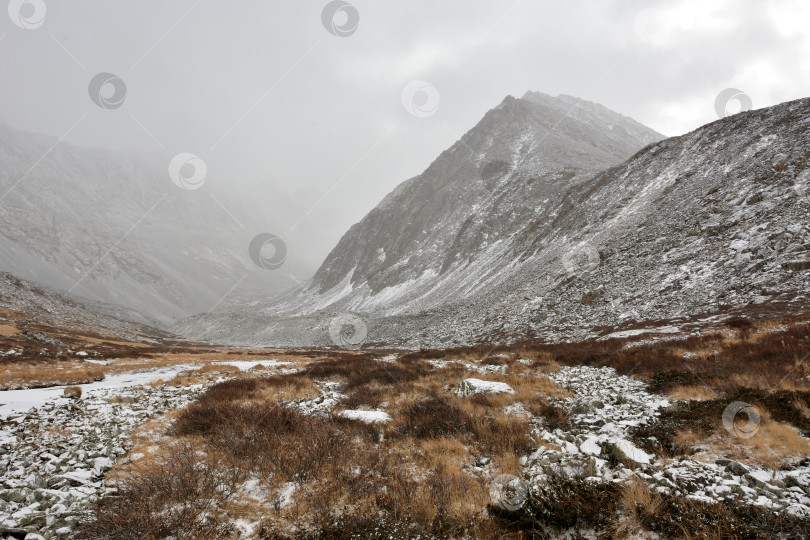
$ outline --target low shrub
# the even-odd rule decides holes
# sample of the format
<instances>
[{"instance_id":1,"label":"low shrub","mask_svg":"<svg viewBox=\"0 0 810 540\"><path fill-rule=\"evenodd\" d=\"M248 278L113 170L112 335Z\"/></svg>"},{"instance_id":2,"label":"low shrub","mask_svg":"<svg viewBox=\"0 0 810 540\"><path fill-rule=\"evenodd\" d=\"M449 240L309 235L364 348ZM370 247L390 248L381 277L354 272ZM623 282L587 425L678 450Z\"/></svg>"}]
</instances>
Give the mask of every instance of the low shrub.
<instances>
[{"instance_id":1,"label":"low shrub","mask_svg":"<svg viewBox=\"0 0 810 540\"><path fill-rule=\"evenodd\" d=\"M668 495L662 495L654 513L645 514L646 528L666 538L737 538L770 540L774 538L805 538L807 534L807 521L752 505L721 503L710 503ZM639 509L644 514L644 508Z\"/></svg>"},{"instance_id":2,"label":"low shrub","mask_svg":"<svg viewBox=\"0 0 810 540\"><path fill-rule=\"evenodd\" d=\"M74 537L78 539L96 540L153 539L174 538L178 540L205 538L211 539L228 537L232 531L218 515L216 509L232 496L236 487L244 478L244 474L232 463L206 456L190 445L181 445L171 449L158 466L149 469L132 471L128 477L120 481L118 495L102 499L93 510L89 520L78 527Z\"/></svg>"},{"instance_id":3,"label":"low shrub","mask_svg":"<svg viewBox=\"0 0 810 540\"><path fill-rule=\"evenodd\" d=\"M557 406L545 403L538 405L538 411L540 416L542 416L543 425L547 430L552 431L559 429L565 430L567 427L570 419L565 410Z\"/></svg>"},{"instance_id":4,"label":"low shrub","mask_svg":"<svg viewBox=\"0 0 810 540\"><path fill-rule=\"evenodd\" d=\"M362 407L377 408L384 400L384 392L378 388L370 388L367 386L362 386L350 392L341 405L347 409L357 409Z\"/></svg>"},{"instance_id":5,"label":"low shrub","mask_svg":"<svg viewBox=\"0 0 810 540\"><path fill-rule=\"evenodd\" d=\"M563 531L572 528L576 530L589 529L604 530L614 520L621 496L621 488L615 484L593 483L580 478L569 478L564 475L552 473L540 488L531 491L525 504L517 511L509 511L496 506L489 506L489 514L503 527L515 531L535 534L539 537L550 537L549 530Z\"/></svg>"},{"instance_id":6,"label":"low shrub","mask_svg":"<svg viewBox=\"0 0 810 540\"><path fill-rule=\"evenodd\" d=\"M475 434L474 418L468 413L444 399L437 396L432 397L412 403L401 411L395 430L401 436L409 436L419 439L439 438L448 436L471 435Z\"/></svg>"},{"instance_id":7,"label":"low shrub","mask_svg":"<svg viewBox=\"0 0 810 540\"><path fill-rule=\"evenodd\" d=\"M259 388L260 382L258 378L234 378L214 385L209 388L198 398L198 402L202 403L204 402L208 403L230 401L247 398Z\"/></svg>"},{"instance_id":8,"label":"low shrub","mask_svg":"<svg viewBox=\"0 0 810 540\"><path fill-rule=\"evenodd\" d=\"M413 381L427 375L432 371L432 367L420 360L410 359L401 360L395 363L380 362L369 356L363 355L348 359L334 360L326 360L314 363L308 367L305 373L308 377L315 379L326 379L334 377L339 377L346 380L346 389L350 390L374 382L387 385L402 383Z\"/></svg>"},{"instance_id":9,"label":"low shrub","mask_svg":"<svg viewBox=\"0 0 810 540\"><path fill-rule=\"evenodd\" d=\"M357 423L307 415L296 409L264 402L249 403L221 402L202 400L191 405L181 413L171 428L171 433L176 436L201 435L213 447L232 456L250 470L266 478L282 478L286 481L302 481L315 476L333 460L345 461L351 452L353 436L366 427Z\"/></svg>"}]
</instances>

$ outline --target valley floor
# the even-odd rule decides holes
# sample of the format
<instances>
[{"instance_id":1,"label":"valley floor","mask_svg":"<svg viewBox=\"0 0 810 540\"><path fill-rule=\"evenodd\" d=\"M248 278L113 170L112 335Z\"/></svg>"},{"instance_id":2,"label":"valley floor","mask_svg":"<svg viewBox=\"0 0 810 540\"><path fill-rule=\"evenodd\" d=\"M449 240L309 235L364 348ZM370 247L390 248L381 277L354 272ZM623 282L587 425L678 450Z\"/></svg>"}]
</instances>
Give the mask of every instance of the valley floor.
<instances>
[{"instance_id":1,"label":"valley floor","mask_svg":"<svg viewBox=\"0 0 810 540\"><path fill-rule=\"evenodd\" d=\"M396 351L186 351L129 359L76 359L76 369L99 366L105 378L74 390L67 387L0 391L0 538L559 538L804 537L810 529L810 329L807 318L753 322L737 317L714 329L690 334L631 335L571 344L534 344L410 352Z\"/></svg>"}]
</instances>

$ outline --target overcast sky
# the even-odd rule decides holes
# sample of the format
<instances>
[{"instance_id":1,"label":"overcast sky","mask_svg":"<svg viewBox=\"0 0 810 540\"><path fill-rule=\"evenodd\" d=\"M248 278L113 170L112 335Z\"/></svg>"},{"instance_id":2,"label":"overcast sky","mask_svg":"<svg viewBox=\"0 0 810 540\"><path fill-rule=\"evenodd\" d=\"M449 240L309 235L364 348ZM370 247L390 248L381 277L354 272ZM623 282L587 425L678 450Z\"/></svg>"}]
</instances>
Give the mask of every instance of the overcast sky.
<instances>
[{"instance_id":1,"label":"overcast sky","mask_svg":"<svg viewBox=\"0 0 810 540\"><path fill-rule=\"evenodd\" d=\"M0 17L0 120L16 128L53 135L79 145L136 149L173 155L183 151L197 154L209 167L205 189L233 191L258 202L288 228L276 234L302 237L313 260L318 263L345 232L400 182L417 174L507 95L521 96L527 89L594 100L668 135L681 134L716 119L715 96L726 88L740 89L757 108L810 95L810 2L799 0L592 1L356 0L331 18L334 35L324 26L324 0L120 0L11 0L8 17ZM115 109L97 107L88 96L89 81L100 72L114 73L127 85L124 101ZM436 90L414 115L403 106L402 92L413 81L426 81Z\"/></svg>"}]
</instances>

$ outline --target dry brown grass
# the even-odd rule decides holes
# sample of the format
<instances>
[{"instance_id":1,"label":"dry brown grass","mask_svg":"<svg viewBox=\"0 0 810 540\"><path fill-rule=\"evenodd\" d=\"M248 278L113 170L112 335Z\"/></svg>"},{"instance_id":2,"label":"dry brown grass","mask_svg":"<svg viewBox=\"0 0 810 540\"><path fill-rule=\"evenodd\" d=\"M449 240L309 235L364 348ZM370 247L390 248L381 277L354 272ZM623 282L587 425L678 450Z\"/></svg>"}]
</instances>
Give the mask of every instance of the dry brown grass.
<instances>
[{"instance_id":1,"label":"dry brown grass","mask_svg":"<svg viewBox=\"0 0 810 540\"><path fill-rule=\"evenodd\" d=\"M810 419L810 408L805 401L801 400L797 400L795 405L797 409L804 418Z\"/></svg>"},{"instance_id":2,"label":"dry brown grass","mask_svg":"<svg viewBox=\"0 0 810 540\"><path fill-rule=\"evenodd\" d=\"M642 478L633 476L621 484L621 488L619 496L619 508L621 517L616 520L616 524L612 528L611 537L616 538L641 540L647 538L658 538L653 534L647 532L651 521L660 520L663 503L661 496L651 491L646 481Z\"/></svg>"},{"instance_id":3,"label":"dry brown grass","mask_svg":"<svg viewBox=\"0 0 810 540\"><path fill-rule=\"evenodd\" d=\"M58 362L50 361L40 362L21 362L0 365L0 390L82 384L103 379L105 374L104 366L75 361Z\"/></svg>"},{"instance_id":4,"label":"dry brown grass","mask_svg":"<svg viewBox=\"0 0 810 540\"><path fill-rule=\"evenodd\" d=\"M509 384L515 391L514 395L517 401L521 401L528 402L538 397L546 398L551 397L558 398L569 397L573 397L572 393L543 375L539 375L523 372L522 370L514 371L512 365L506 374L500 374L494 373L483 376L479 376L480 379L502 382Z\"/></svg>"},{"instance_id":5,"label":"dry brown grass","mask_svg":"<svg viewBox=\"0 0 810 540\"><path fill-rule=\"evenodd\" d=\"M103 379L107 375L187 365L194 367L176 377L170 384L183 385L202 383L218 376L234 375L239 371L236 367L217 363L237 360L239 356L229 355L226 350L212 353L178 353L162 354L152 357L122 358L110 360L107 364L98 364L76 360L27 360L0 364L0 390L41 387L71 384L82 384ZM266 354L265 356L252 355L249 359L259 361L265 360L296 361L305 365L306 359L295 355ZM165 381L156 381L153 386L163 384Z\"/></svg>"},{"instance_id":6,"label":"dry brown grass","mask_svg":"<svg viewBox=\"0 0 810 540\"><path fill-rule=\"evenodd\" d=\"M806 391L810 386L804 377L782 377L778 379L774 379L769 377L763 377L761 373L753 372L747 372L743 373L731 373L717 382L718 391L740 388L756 389L770 392L787 391Z\"/></svg>"},{"instance_id":7,"label":"dry brown grass","mask_svg":"<svg viewBox=\"0 0 810 540\"><path fill-rule=\"evenodd\" d=\"M709 387L704 385L685 386L677 386L667 392L668 397L673 400L679 400L688 401L695 400L699 401L716 399L718 396L716 392Z\"/></svg>"},{"instance_id":8,"label":"dry brown grass","mask_svg":"<svg viewBox=\"0 0 810 540\"><path fill-rule=\"evenodd\" d=\"M276 402L287 403L303 399L309 400L317 398L320 394L320 390L311 379L303 377L291 377L285 378L276 376L264 378L262 382L262 386L255 395L254 399L267 402Z\"/></svg>"},{"instance_id":9,"label":"dry brown grass","mask_svg":"<svg viewBox=\"0 0 810 540\"><path fill-rule=\"evenodd\" d=\"M632 516L633 521L642 526L642 520L640 516L649 515L656 516L661 508L661 500L660 496L652 492L645 480L637 476L633 476L622 484L621 502L626 511Z\"/></svg>"},{"instance_id":10,"label":"dry brown grass","mask_svg":"<svg viewBox=\"0 0 810 540\"><path fill-rule=\"evenodd\" d=\"M148 343L132 342L113 339L100 338L89 336L80 336L80 340L84 341L87 345L106 344L119 345L119 346L139 348L147 349L153 346Z\"/></svg>"},{"instance_id":11,"label":"dry brown grass","mask_svg":"<svg viewBox=\"0 0 810 540\"><path fill-rule=\"evenodd\" d=\"M258 480L262 496L254 500L238 489L217 507L229 517L263 521L263 539L302 537L339 539L368 537L527 538L538 532L537 524L563 530L584 526L621 538L645 529L672 532L679 524L679 511L689 516L689 526L699 527L701 517L714 513L724 520L721 529L738 517L727 509L703 506L653 494L643 481L636 478L622 485L595 485L575 479L553 478L544 499L531 501L529 513L503 527L490 505L489 482L496 474L523 472L519 459L543 443L532 438L528 418L504 412L518 402L549 429L567 426L566 412L549 404L548 398L572 395L543 375L570 364L611 365L622 371L645 361L639 369L657 389L683 401L674 422L663 426L680 446L699 448L707 459L725 456L745 463L775 467L810 451L797 429L783 422L793 409L805 420L810 412L806 400L788 408L789 399L807 399L806 392L775 396L762 389L780 386L776 377L797 366L797 352L810 343L806 327L768 330L736 322L737 327L675 343L662 342L625 349L626 340L491 349L480 347L404 354L396 363L381 362L363 352L290 354L305 373L293 375L230 373L235 378L214 386L172 421L171 438L155 427L136 448L145 463L160 463L169 442L186 441L210 456L237 464L242 473ZM341 381L347 398L338 408L382 408L394 417L389 424L372 426L334 416L307 416L289 404L301 398L311 399L319 393L315 381ZM733 438L718 427L723 409L732 398L750 402L774 412L775 421L765 414L758 435L748 440ZM254 351L219 351L202 355L172 355L165 358L121 360L121 365L157 361L171 363L259 358ZM516 393L461 397L454 394L460 380L470 377L508 383ZM773 370L753 395L728 393L763 368ZM273 500L288 482L297 488L288 507L273 506ZM206 378L222 375L215 365L185 376ZM484 374L462 364L466 361L500 370ZM451 361L441 368L433 368L427 359ZM755 346L764 360L758 364L750 348ZM683 429L698 422L708 431ZM700 352L685 359L682 351Z\"/></svg>"},{"instance_id":12,"label":"dry brown grass","mask_svg":"<svg viewBox=\"0 0 810 540\"><path fill-rule=\"evenodd\" d=\"M19 329L13 325L0 325L0 336L5 337L18 334L20 333Z\"/></svg>"},{"instance_id":13,"label":"dry brown grass","mask_svg":"<svg viewBox=\"0 0 810 540\"><path fill-rule=\"evenodd\" d=\"M527 420L503 413L501 402L494 405L453 395L460 371L450 370L438 374L430 370L404 384L380 374L369 364L361 376L368 381L355 389L392 394L406 388L409 398L399 399L387 409L396 419L387 427L376 427L338 418L310 416L278 405L291 395L310 392L315 386L308 375L234 378L211 387L199 400L174 418L169 441L156 435L165 419L136 433L134 454L140 456L139 469L152 483L151 471L166 458L164 450L172 439L193 441L194 447L235 461L243 471L259 479L267 494L263 501L227 500L218 507L232 518L267 519L269 511L273 523L282 527L304 522L323 532L335 529L334 510L341 507L344 517L352 519L352 530L366 530L368 516L389 516L385 521L421 531L427 536L463 536L466 530L476 537L493 524L480 521L489 503L489 474L520 473L519 457L537 447L529 435ZM285 482L297 484L293 505L272 509L272 499ZM473 468L480 457L490 457L489 473L483 474ZM539 379L526 383L537 391L549 382ZM425 402L424 389L435 389L439 394ZM113 470L134 489L132 477Z\"/></svg>"},{"instance_id":14,"label":"dry brown grass","mask_svg":"<svg viewBox=\"0 0 810 540\"><path fill-rule=\"evenodd\" d=\"M798 429L791 425L772 420L767 412L762 412L759 428L751 438L737 437L721 428L708 436L687 430L680 431L675 439L686 447L700 447L701 453L696 456L699 460L703 454L711 461L717 457L723 457L753 466L777 469L802 459L810 454L810 441L802 437Z\"/></svg>"}]
</instances>

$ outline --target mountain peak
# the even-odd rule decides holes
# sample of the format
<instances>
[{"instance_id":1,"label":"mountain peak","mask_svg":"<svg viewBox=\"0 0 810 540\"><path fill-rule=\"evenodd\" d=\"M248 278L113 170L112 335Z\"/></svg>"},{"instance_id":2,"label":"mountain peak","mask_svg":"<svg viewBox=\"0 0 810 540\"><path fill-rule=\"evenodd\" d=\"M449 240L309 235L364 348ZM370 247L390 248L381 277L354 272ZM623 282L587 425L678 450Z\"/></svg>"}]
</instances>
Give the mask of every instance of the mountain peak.
<instances>
[{"instance_id":1,"label":"mountain peak","mask_svg":"<svg viewBox=\"0 0 810 540\"><path fill-rule=\"evenodd\" d=\"M294 315L309 314L324 309L339 311L387 310L404 311L440 306L450 298L443 293L429 295L430 288L452 275L463 276L467 267L486 267L489 275L512 264L517 253L507 247L532 229L548 231L568 189L607 168L621 163L648 143L661 138L656 132L605 108L571 106L569 98L530 93L528 99L507 96L458 141L442 154L420 175L401 184L344 235L320 267L307 290L268 309ZM456 281L449 296L458 299L469 296L485 285L486 280L470 274Z\"/></svg>"}]
</instances>

